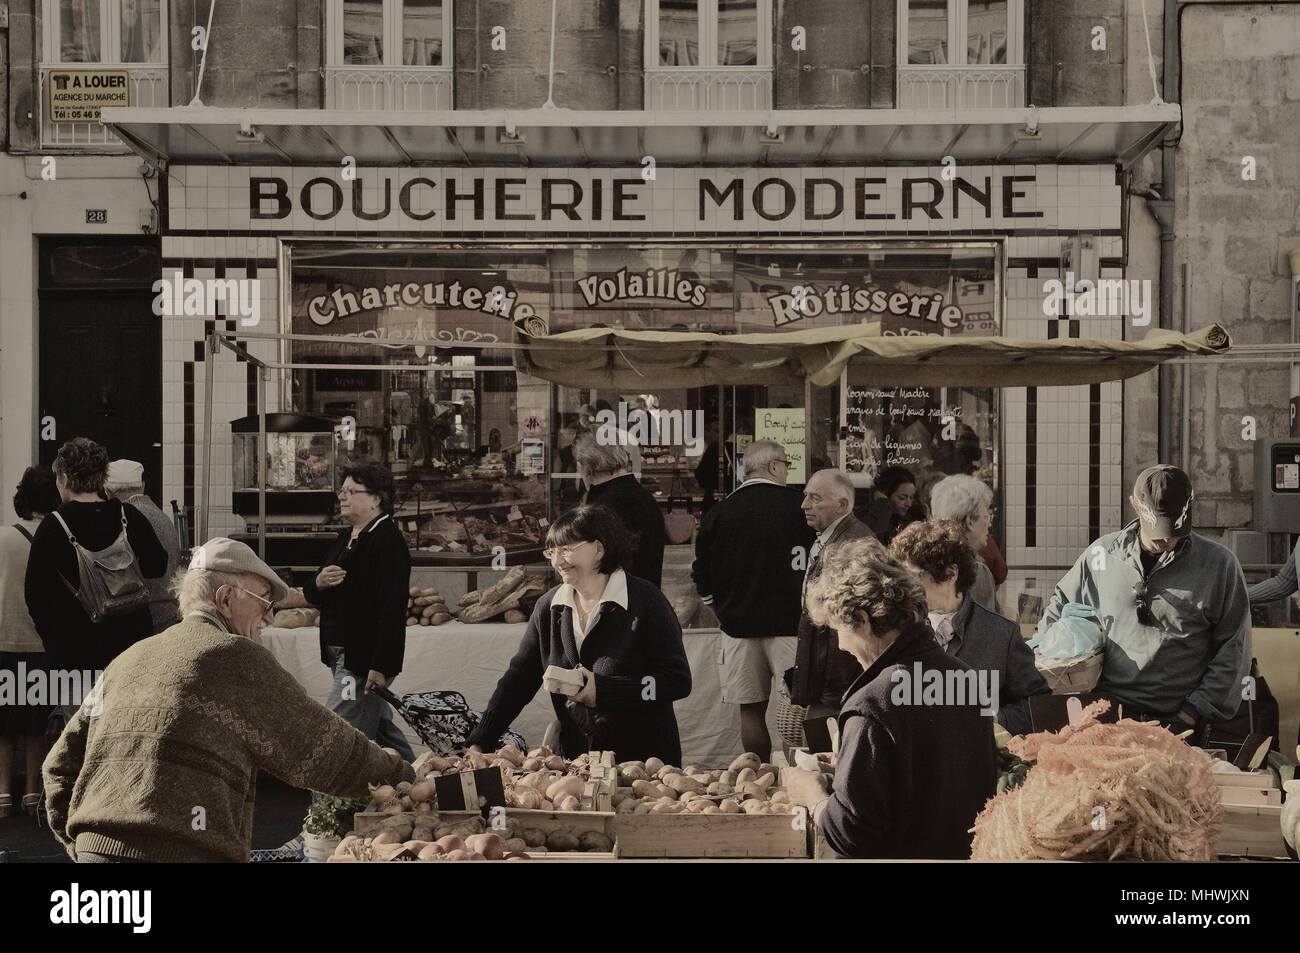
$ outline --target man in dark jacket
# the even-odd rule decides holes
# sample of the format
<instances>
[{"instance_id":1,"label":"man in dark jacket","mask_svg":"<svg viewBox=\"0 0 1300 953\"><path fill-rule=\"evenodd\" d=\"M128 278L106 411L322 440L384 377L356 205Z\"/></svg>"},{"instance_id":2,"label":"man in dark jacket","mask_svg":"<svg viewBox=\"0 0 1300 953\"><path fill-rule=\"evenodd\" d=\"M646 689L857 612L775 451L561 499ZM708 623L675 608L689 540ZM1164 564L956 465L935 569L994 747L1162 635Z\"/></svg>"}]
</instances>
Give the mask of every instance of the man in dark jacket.
<instances>
[{"instance_id":1,"label":"man in dark jacket","mask_svg":"<svg viewBox=\"0 0 1300 953\"><path fill-rule=\"evenodd\" d=\"M578 435L573 448L577 468L587 489L583 503L606 505L617 515L631 537L632 555L626 572L647 580L657 587L661 585L664 550L667 540L663 514L651 493L641 486L631 469L630 453L639 451L636 445L600 444L594 431Z\"/></svg>"},{"instance_id":2,"label":"man in dark jacket","mask_svg":"<svg viewBox=\"0 0 1300 953\"><path fill-rule=\"evenodd\" d=\"M812 751L831 751L831 738L826 726L827 719L838 714L845 691L863 670L855 658L838 648L838 636L832 628L814 625L808 615L806 604L801 600L795 667L790 677L791 699L794 704L808 708L804 726L806 742ZM828 548L847 541L874 537L869 527L853 515L854 487L847 475L838 470L828 469L814 473L804 491L802 508L809 526L818 534L809 551L804 590L815 575Z\"/></svg>"},{"instance_id":3,"label":"man in dark jacket","mask_svg":"<svg viewBox=\"0 0 1300 953\"><path fill-rule=\"evenodd\" d=\"M792 803L804 805L838 857L861 858L969 859L973 821L996 787L996 749L986 690L969 666L941 649L926 621L927 603L919 580L897 560L865 539L837 546L808 592L812 620L835 627L842 647L851 652L865 669L850 687L839 718L841 740L832 783L822 774L792 768L786 788Z\"/></svg>"},{"instance_id":4,"label":"man in dark jacket","mask_svg":"<svg viewBox=\"0 0 1300 953\"><path fill-rule=\"evenodd\" d=\"M786 485L789 460L781 445L770 441L753 441L744 452L745 483L708 512L698 533L692 577L704 602L712 605L724 631L721 661L722 701L740 706L742 742L746 750L769 758L771 741L765 721L774 675L780 677L794 662L803 570L814 535L799 507L799 493Z\"/></svg>"}]
</instances>

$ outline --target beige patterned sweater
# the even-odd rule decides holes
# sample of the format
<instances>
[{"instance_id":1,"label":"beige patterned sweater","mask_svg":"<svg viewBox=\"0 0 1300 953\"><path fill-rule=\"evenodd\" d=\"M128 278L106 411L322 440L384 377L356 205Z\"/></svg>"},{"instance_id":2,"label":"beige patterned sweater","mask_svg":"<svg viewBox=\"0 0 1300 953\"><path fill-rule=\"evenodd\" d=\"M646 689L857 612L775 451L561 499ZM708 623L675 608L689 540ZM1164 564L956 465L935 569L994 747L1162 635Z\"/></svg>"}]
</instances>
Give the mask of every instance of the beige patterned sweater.
<instances>
[{"instance_id":1,"label":"beige patterned sweater","mask_svg":"<svg viewBox=\"0 0 1300 953\"><path fill-rule=\"evenodd\" d=\"M368 794L367 783L394 783L415 778L410 764L385 751L310 697L267 649L243 637L226 634L200 617L190 617L160 634L132 645L109 665L102 679L102 692L91 692L46 759L43 774L51 829L73 857L81 850L147 861L247 861L250 852L257 771L262 769L292 785L336 795L360 797Z\"/></svg>"}]
</instances>

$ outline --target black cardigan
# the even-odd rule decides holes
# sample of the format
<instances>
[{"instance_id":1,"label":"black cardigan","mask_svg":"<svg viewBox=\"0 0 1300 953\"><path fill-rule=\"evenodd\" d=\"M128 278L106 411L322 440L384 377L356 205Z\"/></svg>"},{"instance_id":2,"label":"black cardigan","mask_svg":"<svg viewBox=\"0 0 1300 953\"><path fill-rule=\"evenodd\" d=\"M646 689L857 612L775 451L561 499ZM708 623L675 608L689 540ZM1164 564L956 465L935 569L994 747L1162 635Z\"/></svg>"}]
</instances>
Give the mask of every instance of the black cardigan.
<instances>
[{"instance_id":1,"label":"black cardigan","mask_svg":"<svg viewBox=\"0 0 1300 953\"><path fill-rule=\"evenodd\" d=\"M650 581L657 587L661 585L664 550L667 540L663 514L652 494L638 483L634 475L626 474L592 486L587 492L585 502L607 506L614 512L632 537L633 550L630 564L625 568L628 573Z\"/></svg>"},{"instance_id":2,"label":"black cardigan","mask_svg":"<svg viewBox=\"0 0 1300 953\"><path fill-rule=\"evenodd\" d=\"M42 520L33 538L25 576L25 597L30 615L43 642L50 668L100 671L129 646L154 634L148 605L128 615L93 623L75 596L61 581L60 576L76 588L81 584L76 554L59 521L52 515ZM169 558L147 518L136 508L114 501L66 502L57 509L80 545L93 551L111 546L120 532L123 509L127 519L127 537L142 575L148 579L164 576Z\"/></svg>"},{"instance_id":3,"label":"black cardigan","mask_svg":"<svg viewBox=\"0 0 1300 953\"><path fill-rule=\"evenodd\" d=\"M1031 695L1050 693L1050 687L1036 666L1033 652L1022 635L1017 624L984 608L967 592L961 606L953 616L953 637L946 647L948 653L976 670L997 671L999 675L999 705L997 720L1013 735L1028 734L1033 730L1027 704Z\"/></svg>"},{"instance_id":4,"label":"black cardigan","mask_svg":"<svg viewBox=\"0 0 1300 953\"><path fill-rule=\"evenodd\" d=\"M352 532L351 527L342 531L331 548L324 565L337 565L348 571L341 585L322 589L316 587L316 573L302 586L306 599L321 609L320 632L321 661L329 666L325 651L327 645L343 646L345 668L363 680L370 670L380 671L389 682L400 673L403 664L411 563L407 543L391 517L380 516L367 525L351 549L346 548Z\"/></svg>"},{"instance_id":5,"label":"black cardigan","mask_svg":"<svg viewBox=\"0 0 1300 953\"><path fill-rule=\"evenodd\" d=\"M943 698L941 704L917 704L929 670L967 672L969 667L943 651L924 621L904 631L850 687L839 718L841 741L832 796L819 820L830 847L843 858L969 859L974 818L995 792L997 772L992 717L981 715L979 702L957 705L955 699ZM914 696L906 699L895 672L904 673ZM922 669L922 686L913 685L917 663Z\"/></svg>"},{"instance_id":6,"label":"black cardigan","mask_svg":"<svg viewBox=\"0 0 1300 953\"><path fill-rule=\"evenodd\" d=\"M805 557L817 535L808 525L801 508L801 494L794 488L759 482L742 486L709 510L698 532L692 574L698 593L711 604L724 632L730 637L796 636L801 607L801 592L804 575L803 563L795 560L794 547L801 547Z\"/></svg>"},{"instance_id":7,"label":"black cardigan","mask_svg":"<svg viewBox=\"0 0 1300 953\"><path fill-rule=\"evenodd\" d=\"M654 755L671 764L681 764L680 738L672 703L691 694L691 674L677 617L663 594L646 580L627 575L628 609L602 602L599 619L577 651L572 608L552 605L559 586L544 594L535 607L519 649L496 688L481 721L466 743L480 745L484 750L495 749L501 735L536 694L549 664L574 670L580 662L595 675L597 710L610 720L609 734L604 737L587 736L569 714L565 696L553 693L550 698L561 725L561 751L570 758L590 750L615 750L617 761L643 760Z\"/></svg>"}]
</instances>

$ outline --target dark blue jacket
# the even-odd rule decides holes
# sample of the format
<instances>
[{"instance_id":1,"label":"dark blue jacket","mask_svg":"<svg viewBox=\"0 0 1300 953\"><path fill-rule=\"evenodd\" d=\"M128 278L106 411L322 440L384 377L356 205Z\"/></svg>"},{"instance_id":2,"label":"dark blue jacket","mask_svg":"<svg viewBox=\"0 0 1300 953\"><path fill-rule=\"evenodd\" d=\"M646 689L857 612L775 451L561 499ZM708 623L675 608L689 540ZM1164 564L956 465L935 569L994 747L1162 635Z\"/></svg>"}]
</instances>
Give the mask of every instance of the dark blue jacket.
<instances>
[{"instance_id":1,"label":"dark blue jacket","mask_svg":"<svg viewBox=\"0 0 1300 953\"><path fill-rule=\"evenodd\" d=\"M995 792L997 772L992 718L981 714L979 702L960 704L954 698L926 699L922 688L932 676L948 680L947 673L970 672L963 662L946 654L935 640L929 625L923 622L906 629L850 687L839 720L841 742L831 798L818 821L829 845L840 857L863 858L969 859L974 818ZM919 665L922 684L914 686Z\"/></svg>"},{"instance_id":2,"label":"dark blue jacket","mask_svg":"<svg viewBox=\"0 0 1300 953\"><path fill-rule=\"evenodd\" d=\"M537 693L546 667L553 665L574 670L580 662L595 675L597 710L607 724L602 734L591 736L582 731L569 713L565 696L552 693L551 700L561 726L561 751L569 759L590 750L614 750L618 762L658 757L668 764L681 764L680 737L672 703L691 694L691 676L678 619L664 595L648 581L627 575L628 609L609 601L600 605L600 618L577 650L572 608L552 605L558 586L543 595L535 607L519 649L496 688L478 727L466 742L489 749Z\"/></svg>"},{"instance_id":3,"label":"dark blue jacket","mask_svg":"<svg viewBox=\"0 0 1300 953\"><path fill-rule=\"evenodd\" d=\"M968 592L963 603L953 617L953 637L946 647L948 654L954 656L975 670L998 671L999 695L998 721L1013 735L1027 734L1032 730L1027 700L1030 695L1050 693L1050 688L1035 664L1034 653L1023 637L1017 624L984 608Z\"/></svg>"}]
</instances>

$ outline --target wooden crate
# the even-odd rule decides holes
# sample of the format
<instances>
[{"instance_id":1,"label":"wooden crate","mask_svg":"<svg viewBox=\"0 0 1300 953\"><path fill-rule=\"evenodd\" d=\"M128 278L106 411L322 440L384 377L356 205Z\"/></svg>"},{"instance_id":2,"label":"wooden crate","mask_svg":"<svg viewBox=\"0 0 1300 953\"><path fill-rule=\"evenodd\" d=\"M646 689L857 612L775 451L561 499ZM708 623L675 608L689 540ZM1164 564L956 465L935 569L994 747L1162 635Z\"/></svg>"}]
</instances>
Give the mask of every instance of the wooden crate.
<instances>
[{"instance_id":1,"label":"wooden crate","mask_svg":"<svg viewBox=\"0 0 1300 953\"><path fill-rule=\"evenodd\" d=\"M1221 855L1279 858L1288 858L1281 830L1281 806L1272 804L1245 806L1225 804L1224 828L1217 851Z\"/></svg>"},{"instance_id":2,"label":"wooden crate","mask_svg":"<svg viewBox=\"0 0 1300 953\"><path fill-rule=\"evenodd\" d=\"M618 855L625 858L805 858L809 856L807 829L796 829L796 817L792 814L758 815L688 814L615 814L613 825Z\"/></svg>"}]
</instances>

